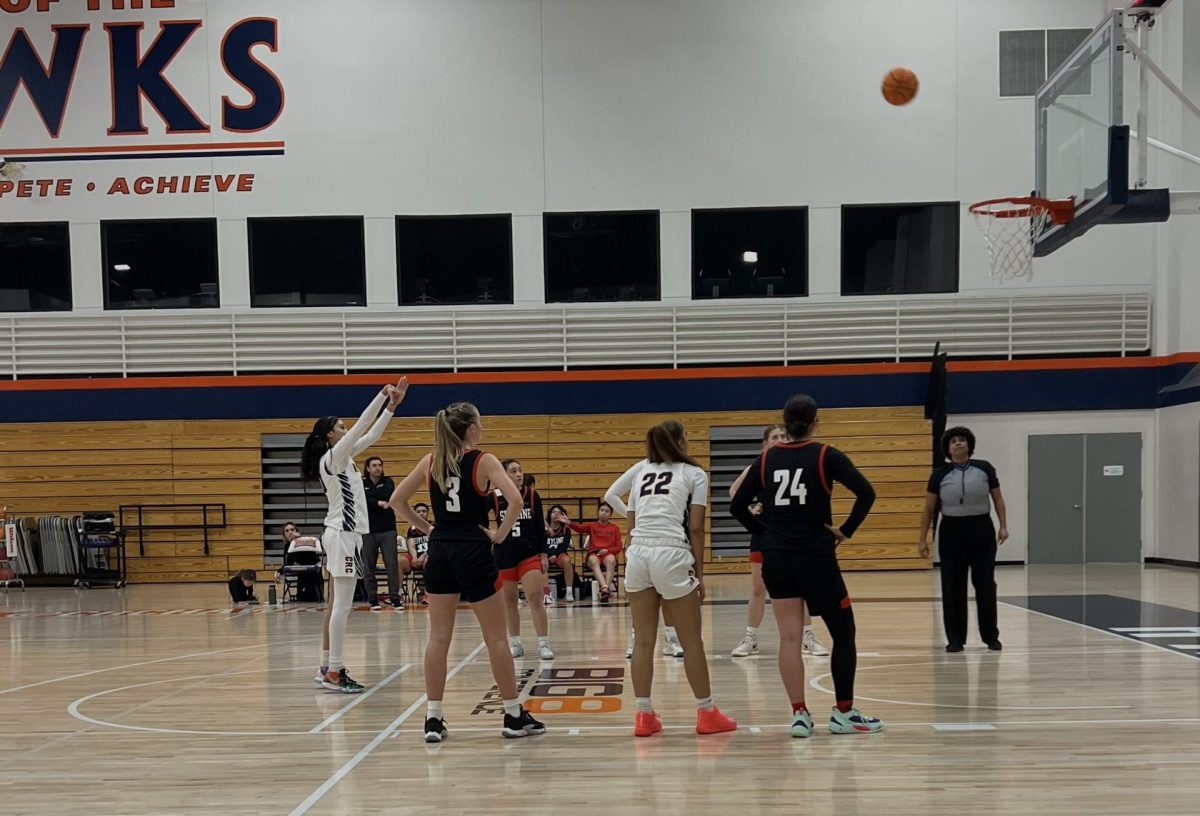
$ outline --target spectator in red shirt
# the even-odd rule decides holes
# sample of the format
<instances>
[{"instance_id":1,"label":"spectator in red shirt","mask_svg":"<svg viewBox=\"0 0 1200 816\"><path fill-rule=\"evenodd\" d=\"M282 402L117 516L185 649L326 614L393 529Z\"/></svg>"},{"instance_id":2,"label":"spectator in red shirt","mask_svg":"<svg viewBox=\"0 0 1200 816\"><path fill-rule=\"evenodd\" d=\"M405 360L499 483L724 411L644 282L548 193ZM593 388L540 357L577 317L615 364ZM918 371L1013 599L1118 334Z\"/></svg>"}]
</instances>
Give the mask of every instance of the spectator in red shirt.
<instances>
[{"instance_id":1,"label":"spectator in red shirt","mask_svg":"<svg viewBox=\"0 0 1200 816\"><path fill-rule=\"evenodd\" d=\"M592 522L573 523L562 513L561 520L577 533L588 536L586 555L586 562L600 586L601 600L608 601L612 593L616 591L616 556L623 548L621 529L610 521L613 511L612 507L602 499L598 505L598 521Z\"/></svg>"}]
</instances>

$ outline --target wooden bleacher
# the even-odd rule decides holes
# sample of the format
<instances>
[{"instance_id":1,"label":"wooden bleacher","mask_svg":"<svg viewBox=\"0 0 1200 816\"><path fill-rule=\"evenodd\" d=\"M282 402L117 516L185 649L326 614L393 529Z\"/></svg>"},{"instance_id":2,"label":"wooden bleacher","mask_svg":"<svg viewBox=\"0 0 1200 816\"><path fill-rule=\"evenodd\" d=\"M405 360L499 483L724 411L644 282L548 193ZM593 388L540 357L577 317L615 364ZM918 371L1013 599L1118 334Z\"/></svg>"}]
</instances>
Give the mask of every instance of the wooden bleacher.
<instances>
[{"instance_id":1,"label":"wooden bleacher","mask_svg":"<svg viewBox=\"0 0 1200 816\"><path fill-rule=\"evenodd\" d=\"M27 424L0 426L0 500L13 514L30 515L116 509L120 504L222 502L228 507L228 528L211 533L210 555L205 556L199 532L149 532L145 557L129 557L129 582L202 582L224 580L239 568L263 569L261 436L266 433L305 433L312 427L309 420L238 421L234 420ZM918 557L916 542L925 483L929 474L929 428L919 407L822 409L822 439L846 451L875 485L879 496L874 512L853 540L840 549L843 567L850 569L927 569L931 563ZM537 475L537 487L548 506L556 497L601 496L608 484L643 454L644 431L667 415L647 414L486 417L484 447L501 458L519 458L527 472ZM398 480L429 448L433 426L430 418L395 418L383 440L370 452L384 457L388 474ZM709 464L709 427L764 425L774 420L778 412L674 413L688 428L691 452L704 466ZM712 572L746 570L742 559L724 559L707 567ZM843 494L835 493L835 513L846 513L850 501ZM166 512L157 521L168 524L177 521Z\"/></svg>"}]
</instances>

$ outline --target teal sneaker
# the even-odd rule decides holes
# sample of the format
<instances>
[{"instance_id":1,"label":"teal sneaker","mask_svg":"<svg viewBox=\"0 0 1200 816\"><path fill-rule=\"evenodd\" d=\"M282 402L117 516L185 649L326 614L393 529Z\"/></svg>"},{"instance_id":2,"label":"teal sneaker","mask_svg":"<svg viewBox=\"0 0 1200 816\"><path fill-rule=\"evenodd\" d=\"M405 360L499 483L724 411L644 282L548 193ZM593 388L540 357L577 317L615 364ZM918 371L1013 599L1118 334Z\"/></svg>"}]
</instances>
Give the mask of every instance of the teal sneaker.
<instances>
[{"instance_id":1,"label":"teal sneaker","mask_svg":"<svg viewBox=\"0 0 1200 816\"><path fill-rule=\"evenodd\" d=\"M812 735L815 729L813 720L810 714L806 709L795 713L791 727L791 736L795 738L806 738Z\"/></svg>"}]
</instances>

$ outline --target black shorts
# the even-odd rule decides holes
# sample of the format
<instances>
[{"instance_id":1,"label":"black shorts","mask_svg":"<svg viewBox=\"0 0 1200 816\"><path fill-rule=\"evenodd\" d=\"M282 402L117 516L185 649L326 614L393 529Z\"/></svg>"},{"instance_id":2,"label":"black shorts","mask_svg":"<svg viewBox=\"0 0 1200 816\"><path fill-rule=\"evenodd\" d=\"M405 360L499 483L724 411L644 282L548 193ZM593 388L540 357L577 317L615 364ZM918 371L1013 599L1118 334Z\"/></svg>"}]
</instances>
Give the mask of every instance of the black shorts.
<instances>
[{"instance_id":1,"label":"black shorts","mask_svg":"<svg viewBox=\"0 0 1200 816\"><path fill-rule=\"evenodd\" d=\"M497 568L501 571L516 568L529 559L540 557L540 553L534 544L517 541L504 541L493 546L492 552Z\"/></svg>"},{"instance_id":2,"label":"black shorts","mask_svg":"<svg viewBox=\"0 0 1200 816\"><path fill-rule=\"evenodd\" d=\"M769 595L773 599L785 599L804 598L812 615L821 616L850 606L850 599L834 552L804 552L797 550L783 550L771 549L763 552L762 577Z\"/></svg>"},{"instance_id":3,"label":"black shorts","mask_svg":"<svg viewBox=\"0 0 1200 816\"><path fill-rule=\"evenodd\" d=\"M431 594L455 594L472 603L483 601L495 594L501 584L489 542L485 539L469 541L447 539L439 541L431 541L425 566L423 572L426 591Z\"/></svg>"}]
</instances>

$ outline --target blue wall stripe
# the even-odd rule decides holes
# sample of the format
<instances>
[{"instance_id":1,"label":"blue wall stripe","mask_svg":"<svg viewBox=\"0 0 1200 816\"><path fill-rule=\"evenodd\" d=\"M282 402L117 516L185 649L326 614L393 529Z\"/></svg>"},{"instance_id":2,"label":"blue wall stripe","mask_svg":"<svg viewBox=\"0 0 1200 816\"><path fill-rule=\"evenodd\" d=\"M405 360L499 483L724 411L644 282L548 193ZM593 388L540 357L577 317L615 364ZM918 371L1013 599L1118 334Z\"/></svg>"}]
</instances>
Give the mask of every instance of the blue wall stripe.
<instances>
[{"instance_id":1,"label":"blue wall stripe","mask_svg":"<svg viewBox=\"0 0 1200 816\"><path fill-rule=\"evenodd\" d=\"M696 379L429 384L414 384L400 414L428 416L455 399L474 401L485 415L776 410L792 393L806 391L826 407L907 406L923 404L927 374L901 373L753 378L740 377ZM148 387L88 390L0 391L0 422L202 419L305 418L329 414L356 416L376 392L371 385L329 385L323 386ZM1158 389L1180 381L1193 364L1166 366L1064 370L951 372L948 377L948 408L951 414L1145 409L1200 401L1200 387L1161 395Z\"/></svg>"}]
</instances>

